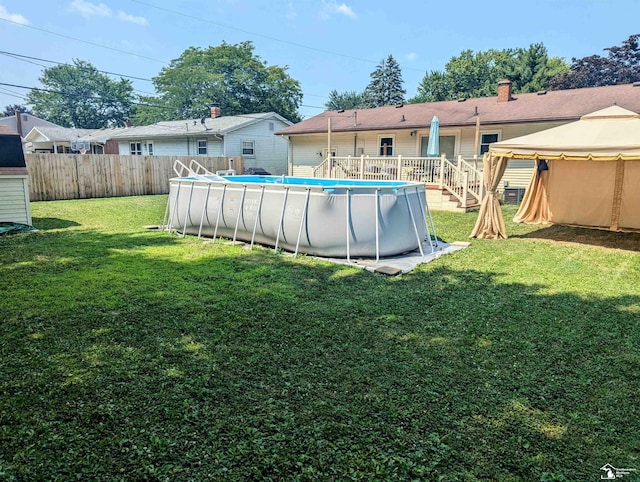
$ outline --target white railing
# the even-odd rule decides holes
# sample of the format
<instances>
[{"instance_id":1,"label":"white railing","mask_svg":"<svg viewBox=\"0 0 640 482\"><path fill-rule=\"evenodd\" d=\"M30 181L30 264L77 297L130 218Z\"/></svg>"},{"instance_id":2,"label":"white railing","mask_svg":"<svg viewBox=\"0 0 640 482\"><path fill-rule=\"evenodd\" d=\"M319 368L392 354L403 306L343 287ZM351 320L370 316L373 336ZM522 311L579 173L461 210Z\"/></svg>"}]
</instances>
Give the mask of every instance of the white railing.
<instances>
[{"instance_id":1,"label":"white railing","mask_svg":"<svg viewBox=\"0 0 640 482\"><path fill-rule=\"evenodd\" d=\"M450 191L459 201L462 207L481 202L484 192L484 185L482 181L482 171L471 163L477 164L477 160L468 161L459 156L454 163L444 156L438 157L406 157L401 155L396 157L370 157L365 155L358 157L333 157L327 158L319 165L313 168L313 177L346 179L389 180L400 180L420 182Z\"/></svg>"}]
</instances>

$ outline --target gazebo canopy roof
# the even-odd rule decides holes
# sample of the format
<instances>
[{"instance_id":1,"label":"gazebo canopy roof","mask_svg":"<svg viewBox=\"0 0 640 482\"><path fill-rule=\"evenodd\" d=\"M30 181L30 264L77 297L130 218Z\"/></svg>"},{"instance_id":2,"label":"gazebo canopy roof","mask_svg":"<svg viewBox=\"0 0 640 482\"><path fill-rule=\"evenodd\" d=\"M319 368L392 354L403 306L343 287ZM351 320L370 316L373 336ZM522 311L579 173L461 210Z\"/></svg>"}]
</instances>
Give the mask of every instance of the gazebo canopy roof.
<instances>
[{"instance_id":1,"label":"gazebo canopy roof","mask_svg":"<svg viewBox=\"0 0 640 482\"><path fill-rule=\"evenodd\" d=\"M610 161L620 159L630 160L635 159L640 160L640 115L615 105L583 116L578 121L528 135L490 144L490 155L519 159L539 159L593 160Z\"/></svg>"}]
</instances>

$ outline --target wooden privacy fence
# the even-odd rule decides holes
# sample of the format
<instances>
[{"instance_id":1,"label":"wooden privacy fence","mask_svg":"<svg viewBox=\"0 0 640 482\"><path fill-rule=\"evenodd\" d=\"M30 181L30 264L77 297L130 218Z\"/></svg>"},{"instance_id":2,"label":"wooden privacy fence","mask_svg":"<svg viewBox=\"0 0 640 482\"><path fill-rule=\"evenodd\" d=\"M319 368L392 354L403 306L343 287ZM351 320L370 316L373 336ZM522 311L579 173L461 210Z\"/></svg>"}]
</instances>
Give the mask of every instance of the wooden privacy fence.
<instances>
[{"instance_id":1,"label":"wooden privacy fence","mask_svg":"<svg viewBox=\"0 0 640 482\"><path fill-rule=\"evenodd\" d=\"M179 160L188 166L192 158L212 172L229 168L229 157L179 156L100 155L54 154L25 154L29 177L30 200L41 201L160 194L169 193L169 179L176 175L173 169L174 161ZM233 167L239 174L243 173L243 157L233 156Z\"/></svg>"}]
</instances>

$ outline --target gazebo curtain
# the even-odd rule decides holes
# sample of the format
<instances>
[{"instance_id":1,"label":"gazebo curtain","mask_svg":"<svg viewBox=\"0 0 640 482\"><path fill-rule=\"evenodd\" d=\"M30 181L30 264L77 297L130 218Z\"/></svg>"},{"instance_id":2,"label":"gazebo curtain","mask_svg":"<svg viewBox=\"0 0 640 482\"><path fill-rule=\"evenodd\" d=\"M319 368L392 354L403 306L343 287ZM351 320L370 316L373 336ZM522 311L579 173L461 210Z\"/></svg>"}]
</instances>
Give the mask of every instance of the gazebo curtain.
<instances>
[{"instance_id":1,"label":"gazebo curtain","mask_svg":"<svg viewBox=\"0 0 640 482\"><path fill-rule=\"evenodd\" d=\"M485 153L483 159L483 177L486 190L486 194L481 204L477 221L470 237L493 239L507 239L506 229L499 202L496 190L505 171L508 163L508 157L504 156L492 156L488 153Z\"/></svg>"},{"instance_id":2,"label":"gazebo curtain","mask_svg":"<svg viewBox=\"0 0 640 482\"><path fill-rule=\"evenodd\" d=\"M535 174L531 178L519 208L513 219L515 223L543 224L547 224L551 222L551 216L547 192L549 177L549 168L546 168L546 162L541 160L536 160L535 169Z\"/></svg>"}]
</instances>

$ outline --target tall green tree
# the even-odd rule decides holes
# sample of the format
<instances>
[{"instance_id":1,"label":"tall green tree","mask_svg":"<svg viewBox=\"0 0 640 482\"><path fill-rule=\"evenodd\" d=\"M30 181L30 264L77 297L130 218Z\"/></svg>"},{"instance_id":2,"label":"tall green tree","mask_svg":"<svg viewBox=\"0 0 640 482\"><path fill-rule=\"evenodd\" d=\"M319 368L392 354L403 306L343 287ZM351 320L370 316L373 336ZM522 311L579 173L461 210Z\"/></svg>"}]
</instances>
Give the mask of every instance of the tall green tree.
<instances>
[{"instance_id":1,"label":"tall green tree","mask_svg":"<svg viewBox=\"0 0 640 482\"><path fill-rule=\"evenodd\" d=\"M395 105L404 103L404 95L406 91L403 87L403 83L401 68L391 54L385 59L383 59L373 72L370 74L371 80L364 92L365 102L368 107L377 107L389 105Z\"/></svg>"},{"instance_id":2,"label":"tall green tree","mask_svg":"<svg viewBox=\"0 0 640 482\"><path fill-rule=\"evenodd\" d=\"M570 71L558 76L552 83L552 87L556 89L567 89L613 85L629 83L640 81L640 33L631 36L620 45L603 49L608 52L607 56L593 55L578 59L572 57Z\"/></svg>"},{"instance_id":3,"label":"tall green tree","mask_svg":"<svg viewBox=\"0 0 640 482\"><path fill-rule=\"evenodd\" d=\"M250 113L273 111L294 122L300 120L298 109L302 99L302 91L299 83L288 75L288 67L270 66L255 54L252 42L247 41L236 44L228 44L224 42L218 46L211 46L205 49L191 47L185 50L178 59L174 59L168 67L163 68L153 81L158 97L154 98L147 97L140 100L143 105L137 107L134 122L138 124L161 120L172 120L201 117L209 115L209 105L215 102L219 104L223 115L236 115Z\"/></svg>"},{"instance_id":4,"label":"tall green tree","mask_svg":"<svg viewBox=\"0 0 640 482\"><path fill-rule=\"evenodd\" d=\"M339 93L336 89L330 91L328 100L325 104L325 108L328 110L338 110L357 109L366 107L365 98L365 94L355 91L347 91Z\"/></svg>"},{"instance_id":5,"label":"tall green tree","mask_svg":"<svg viewBox=\"0 0 640 482\"><path fill-rule=\"evenodd\" d=\"M497 83L503 78L508 78L512 81L514 93L532 92L548 88L552 79L564 72L568 71L568 66L564 60L558 57L549 57L546 47L541 44L533 44L527 49L519 48L474 52L470 50L462 51L459 56L451 58L443 71L431 71L425 75L418 87L418 94L408 101L412 103L451 100L463 97L472 97L493 96L497 94Z\"/></svg>"},{"instance_id":6,"label":"tall green tree","mask_svg":"<svg viewBox=\"0 0 640 482\"><path fill-rule=\"evenodd\" d=\"M44 70L39 80L44 88L40 90L32 90L27 97L27 103L33 106L34 114L47 120L66 127L85 128L102 128L123 125L125 120L130 116L134 97L131 81L125 79L113 80L108 76L99 72L91 63L74 58L73 65L58 65Z\"/></svg>"},{"instance_id":7,"label":"tall green tree","mask_svg":"<svg viewBox=\"0 0 640 482\"><path fill-rule=\"evenodd\" d=\"M1 117L6 117L13 116L17 113L23 113L30 114L32 113L30 109L23 105L18 104L6 105L2 114L0 114Z\"/></svg>"}]
</instances>

